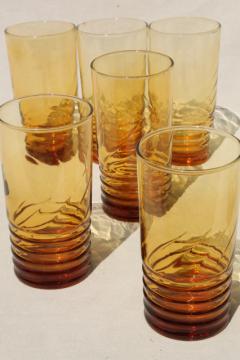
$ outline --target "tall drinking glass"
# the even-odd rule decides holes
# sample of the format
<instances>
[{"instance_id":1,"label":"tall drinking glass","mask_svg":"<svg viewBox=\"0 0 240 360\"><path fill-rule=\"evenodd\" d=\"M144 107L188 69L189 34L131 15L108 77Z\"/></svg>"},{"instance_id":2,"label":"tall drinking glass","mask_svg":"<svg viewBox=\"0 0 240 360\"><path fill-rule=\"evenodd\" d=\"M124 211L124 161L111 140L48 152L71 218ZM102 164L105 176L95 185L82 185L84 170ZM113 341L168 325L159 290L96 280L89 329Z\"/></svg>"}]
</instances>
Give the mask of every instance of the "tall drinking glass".
<instances>
[{"instance_id":1,"label":"tall drinking glass","mask_svg":"<svg viewBox=\"0 0 240 360\"><path fill-rule=\"evenodd\" d=\"M41 95L21 98L3 104L0 108L1 142L2 167L5 189L7 214L9 222L10 235L15 273L24 282L35 287L52 288L64 287L79 281L86 275L90 268L90 232L91 192L91 120L92 108L89 103L74 97L55 95Z\"/></svg>"},{"instance_id":2,"label":"tall drinking glass","mask_svg":"<svg viewBox=\"0 0 240 360\"><path fill-rule=\"evenodd\" d=\"M91 71L90 64L94 58L104 54L116 51L133 49L134 50L140 49L145 50L147 46L146 35L147 37L147 32L146 23L143 21L138 19L124 18L111 18L107 19L103 19L93 20L82 23L78 26L78 44L79 62L81 79L82 93L82 97L92 102L93 93L92 86ZM96 163L98 161L96 132L96 123L95 116L93 116L93 159Z\"/></svg>"},{"instance_id":3,"label":"tall drinking glass","mask_svg":"<svg viewBox=\"0 0 240 360\"><path fill-rule=\"evenodd\" d=\"M101 176L103 209L106 213L115 218L128 221L137 221L139 217L138 206L138 198L136 164L136 145L144 133L170 125L171 99L171 71L173 64L172 59L159 53L133 50L106 54L95 59L92 63L92 69L94 93L94 103L97 122L99 161Z\"/></svg>"},{"instance_id":4,"label":"tall drinking glass","mask_svg":"<svg viewBox=\"0 0 240 360\"><path fill-rule=\"evenodd\" d=\"M40 94L55 93L60 94L73 95L77 95L77 77L76 54L76 29L74 24L61 21L37 21L35 22L22 23L10 26L5 31L9 60L14 96L19 97Z\"/></svg>"},{"instance_id":5,"label":"tall drinking glass","mask_svg":"<svg viewBox=\"0 0 240 360\"><path fill-rule=\"evenodd\" d=\"M204 18L186 17L177 17L157 20L150 24L149 39L149 46L151 51L158 51L167 54L172 57L174 61L173 80L173 125L188 125L211 126L213 121L213 115L216 103L217 83L219 57L220 39L220 24L216 21ZM179 149L175 151L175 162L181 162L185 158ZM204 161L204 154L199 154L196 146L196 164L202 157Z\"/></svg>"},{"instance_id":6,"label":"tall drinking glass","mask_svg":"<svg viewBox=\"0 0 240 360\"><path fill-rule=\"evenodd\" d=\"M229 320L232 266L234 252L238 211L239 175L240 143L238 139L227 133L204 127L175 127L159 130L151 133L142 138L138 146L138 173L143 271L145 316L149 324L155 329L166 336L189 340L198 339L210 336L224 328ZM186 135L184 144L187 150L192 139L188 135L205 133L209 138L208 155L207 160L200 165L187 164L183 165L175 164L172 160L174 145L174 140L178 140L183 131Z\"/></svg>"}]
</instances>

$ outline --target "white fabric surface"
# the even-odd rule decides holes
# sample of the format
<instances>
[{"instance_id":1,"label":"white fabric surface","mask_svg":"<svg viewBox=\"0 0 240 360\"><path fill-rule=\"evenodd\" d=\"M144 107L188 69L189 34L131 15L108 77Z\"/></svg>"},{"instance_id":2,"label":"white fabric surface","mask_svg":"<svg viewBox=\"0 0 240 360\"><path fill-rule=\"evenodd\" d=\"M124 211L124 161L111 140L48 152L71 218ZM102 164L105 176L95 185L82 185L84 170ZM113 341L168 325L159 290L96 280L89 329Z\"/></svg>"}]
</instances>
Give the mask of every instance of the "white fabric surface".
<instances>
[{"instance_id":1,"label":"white fabric surface","mask_svg":"<svg viewBox=\"0 0 240 360\"><path fill-rule=\"evenodd\" d=\"M143 317L141 267L139 234L138 230L99 265L84 282L67 289L48 291L34 289L24 285L16 279L13 272L1 180L0 183L0 360L118 360L122 359L133 360L180 360L201 359L236 360L240 353L239 329L240 325L240 308L237 309L230 324L223 332L212 338L198 342L189 343L172 340L159 335L148 326ZM240 27L239 17L240 11L240 1L233 0L82 0L0 0L0 103L12 97L3 30L7 25L30 20L47 19L59 19L68 20L78 23L86 19L117 16L139 17L148 21L162 17L186 15L195 16L204 16L217 19L222 23L222 40L218 90L218 103L240 114L239 84L240 74L240 43L239 39ZM100 197L98 174L95 170L93 200L99 203ZM235 289L240 293L238 284Z\"/></svg>"}]
</instances>

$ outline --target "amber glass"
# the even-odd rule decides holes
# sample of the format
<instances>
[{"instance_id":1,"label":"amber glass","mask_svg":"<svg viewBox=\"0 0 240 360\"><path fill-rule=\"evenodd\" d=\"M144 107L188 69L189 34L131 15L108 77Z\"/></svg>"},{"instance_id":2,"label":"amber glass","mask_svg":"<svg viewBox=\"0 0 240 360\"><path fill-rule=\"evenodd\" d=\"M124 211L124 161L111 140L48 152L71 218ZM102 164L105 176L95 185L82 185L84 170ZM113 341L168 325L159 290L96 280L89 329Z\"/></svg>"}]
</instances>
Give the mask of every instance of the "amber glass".
<instances>
[{"instance_id":1,"label":"amber glass","mask_svg":"<svg viewBox=\"0 0 240 360\"><path fill-rule=\"evenodd\" d=\"M171 99L171 70L173 63L169 57L158 53L143 51L124 51L102 55L92 62L94 93L94 100L97 123L98 146L101 177L103 207L106 213L115 218L130 221L138 221L139 216L138 209L138 198L136 164L136 145L144 133L166 126L170 123Z\"/></svg>"},{"instance_id":2,"label":"amber glass","mask_svg":"<svg viewBox=\"0 0 240 360\"><path fill-rule=\"evenodd\" d=\"M13 90L15 97L21 97L30 95L52 93L71 95L77 95L77 78L76 55L76 29L74 24L56 21L40 21L38 22L31 22L18 24L8 27L5 31Z\"/></svg>"},{"instance_id":3,"label":"amber glass","mask_svg":"<svg viewBox=\"0 0 240 360\"><path fill-rule=\"evenodd\" d=\"M167 336L187 340L201 339L213 335L225 327L229 321L232 263L234 252L238 211L239 171L240 147L239 140L226 133L208 128L200 127L185 128L173 127L153 132L143 137L138 146L138 171L143 272L145 317L150 325L159 332ZM172 162L172 158L174 142L184 130L187 138L187 132L198 134L203 132L207 134L209 139L208 154L208 159L200 165L177 165ZM187 139L184 146L188 147Z\"/></svg>"},{"instance_id":4,"label":"amber glass","mask_svg":"<svg viewBox=\"0 0 240 360\"><path fill-rule=\"evenodd\" d=\"M92 108L90 104L77 98L57 95L40 95L13 100L0 107L2 166L5 189L7 213L8 217L15 273L23 282L36 287L49 288L65 287L79 281L86 275L90 268L90 262L89 251L90 247L91 175L91 118Z\"/></svg>"},{"instance_id":5,"label":"amber glass","mask_svg":"<svg viewBox=\"0 0 240 360\"><path fill-rule=\"evenodd\" d=\"M157 51L167 54L174 60L173 81L173 125L192 125L211 126L213 121L213 114L216 103L217 81L219 56L220 38L220 24L216 21L203 18L180 17L178 18L160 19L151 23L149 34L150 50ZM182 160L186 154L181 154L180 149L176 150L176 162ZM196 146L196 163L199 162L199 154L204 160L204 154L200 155Z\"/></svg>"},{"instance_id":6,"label":"amber glass","mask_svg":"<svg viewBox=\"0 0 240 360\"><path fill-rule=\"evenodd\" d=\"M82 93L82 97L92 102L92 97L93 95L90 62L91 63L93 59L101 55L115 51L134 49L133 50L141 49L145 50L147 45L146 40L147 32L146 23L143 21L138 19L124 18L110 18L108 19L102 19L94 20L82 23L78 26L78 42L79 62L81 79ZM95 116L93 116L93 161L98 162L96 132L96 123Z\"/></svg>"}]
</instances>

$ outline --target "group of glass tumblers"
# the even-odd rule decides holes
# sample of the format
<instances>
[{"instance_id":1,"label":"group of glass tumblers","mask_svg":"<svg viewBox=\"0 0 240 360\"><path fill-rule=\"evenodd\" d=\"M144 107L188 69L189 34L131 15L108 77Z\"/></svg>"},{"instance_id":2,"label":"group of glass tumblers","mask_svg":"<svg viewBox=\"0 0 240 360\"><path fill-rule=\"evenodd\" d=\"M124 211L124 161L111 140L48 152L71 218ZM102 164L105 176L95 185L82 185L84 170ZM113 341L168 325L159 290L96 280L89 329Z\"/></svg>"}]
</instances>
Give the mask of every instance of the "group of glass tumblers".
<instances>
[{"instance_id":1,"label":"group of glass tumblers","mask_svg":"<svg viewBox=\"0 0 240 360\"><path fill-rule=\"evenodd\" d=\"M231 314L230 309L231 278L238 212L239 155L240 147L238 138L213 128L220 39L220 23L202 18L176 18L159 20L147 25L143 20L120 18L84 22L77 27L71 23L54 21L24 23L8 27L5 32L14 94L15 99L0 106L2 167L15 273L24 282L35 287L50 288L64 287L78 282L86 276L90 269L90 218L91 212L92 160L99 162L103 208L110 217L125 221L137 221L140 216L143 269L145 317L151 326L164 335L181 339L198 339L213 335L227 325ZM78 53L83 101L77 97L77 79L76 46Z\"/></svg>"}]
</instances>

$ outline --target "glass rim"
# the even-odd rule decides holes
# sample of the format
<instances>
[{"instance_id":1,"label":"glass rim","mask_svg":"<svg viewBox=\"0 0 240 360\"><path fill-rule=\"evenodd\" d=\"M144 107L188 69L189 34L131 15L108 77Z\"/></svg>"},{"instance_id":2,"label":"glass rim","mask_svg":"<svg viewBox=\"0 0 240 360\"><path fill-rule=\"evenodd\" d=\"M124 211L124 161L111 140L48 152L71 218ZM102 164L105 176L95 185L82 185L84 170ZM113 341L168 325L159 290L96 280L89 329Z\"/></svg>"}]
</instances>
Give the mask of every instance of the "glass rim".
<instances>
[{"instance_id":1,"label":"glass rim","mask_svg":"<svg viewBox=\"0 0 240 360\"><path fill-rule=\"evenodd\" d=\"M89 101L79 98L75 96L71 96L59 94L36 94L38 95L33 95L16 98L7 101L0 105L0 125L7 127L14 130L19 131L26 133L40 133L59 132L69 130L80 126L85 122L90 120L93 113L93 107ZM10 123L6 121L1 118L1 109L11 104L15 103L19 103L23 100L37 99L35 98L56 98L67 99L71 100L80 104L84 104L88 106L88 114L80 118L79 121L65 125L50 127L40 128L42 127L28 127L15 125Z\"/></svg>"},{"instance_id":2,"label":"glass rim","mask_svg":"<svg viewBox=\"0 0 240 360\"><path fill-rule=\"evenodd\" d=\"M185 36L202 35L202 36L207 34L214 33L221 29L221 24L219 21L205 17L201 17L181 16L179 16L174 17L163 18L156 20L152 21L149 25L149 29L163 35L174 36ZM193 20L199 20L210 23L210 22L216 26L209 30L198 31L194 32L172 32L159 30L153 27L156 24L164 21L175 20L177 19L180 20L192 19Z\"/></svg>"},{"instance_id":3,"label":"glass rim","mask_svg":"<svg viewBox=\"0 0 240 360\"><path fill-rule=\"evenodd\" d=\"M91 70L98 74L99 75L110 78L124 79L128 80L139 79L144 79L160 75L170 70L174 66L174 62L172 58L169 56L165 54L159 52L148 50L119 50L121 51L116 51L104 54L101 55L92 60L90 64ZM164 69L160 71L145 75L113 75L103 72L97 70L95 64L97 61L105 57L107 57L118 54L123 54L126 53L133 53L150 54L154 54L169 60L169 62L168 66Z\"/></svg>"},{"instance_id":4,"label":"glass rim","mask_svg":"<svg viewBox=\"0 0 240 360\"><path fill-rule=\"evenodd\" d=\"M203 126L173 126L171 127L167 127L150 132L143 136L136 146L136 151L137 157L147 164L151 167L164 172L172 174L191 175L202 175L214 173L221 171L232 166L240 160L240 139L233 135L225 131ZM158 164L149 159L142 154L141 148L142 144L149 138L153 137L156 135L169 133L170 135L177 131L189 131L191 132L206 131L209 133L214 133L225 138L229 138L238 144L239 149L237 157L227 163L220 166L213 167L206 169L202 169L192 168L188 169L184 168L176 169L178 168L172 168L172 163L170 166Z\"/></svg>"},{"instance_id":5,"label":"glass rim","mask_svg":"<svg viewBox=\"0 0 240 360\"><path fill-rule=\"evenodd\" d=\"M98 37L116 37L125 35L141 31L144 29L147 29L148 25L148 23L144 20L136 18L124 17L110 17L108 18L94 19L82 22L77 25L77 30L81 33L85 34L89 36ZM123 31L119 33L107 32L97 32L85 31L81 28L84 24L97 23L101 23L105 21L123 21L121 20L136 21L142 24L142 27L134 30Z\"/></svg>"},{"instance_id":6,"label":"glass rim","mask_svg":"<svg viewBox=\"0 0 240 360\"><path fill-rule=\"evenodd\" d=\"M65 34L72 31L72 30L76 29L76 25L74 23L62 20L38 20L36 21L30 21L18 23L8 26L4 29L4 33L9 36L20 38L34 38L32 39L39 38L52 37ZM69 29L51 33L42 35L22 35L11 32L11 28L30 24L57 24L55 23L68 25L72 26Z\"/></svg>"}]
</instances>

